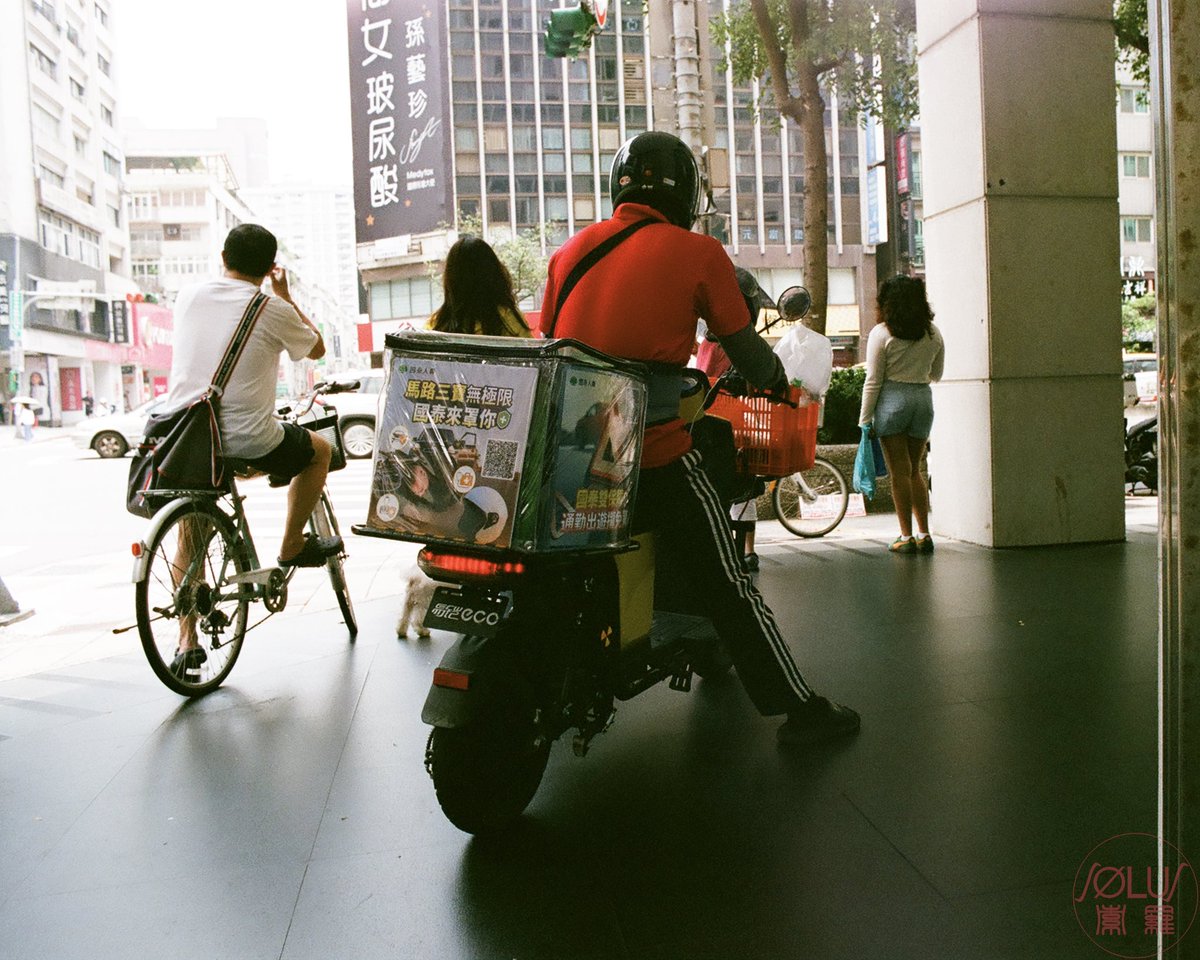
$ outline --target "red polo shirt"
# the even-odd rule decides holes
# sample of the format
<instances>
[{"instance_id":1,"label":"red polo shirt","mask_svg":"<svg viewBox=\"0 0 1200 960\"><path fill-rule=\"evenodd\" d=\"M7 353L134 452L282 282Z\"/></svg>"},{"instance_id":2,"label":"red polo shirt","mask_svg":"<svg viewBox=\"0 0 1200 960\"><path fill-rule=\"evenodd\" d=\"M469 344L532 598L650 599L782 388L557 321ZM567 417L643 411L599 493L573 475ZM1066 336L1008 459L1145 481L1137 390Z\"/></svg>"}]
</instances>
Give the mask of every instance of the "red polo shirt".
<instances>
[{"instance_id":1,"label":"red polo shirt","mask_svg":"<svg viewBox=\"0 0 1200 960\"><path fill-rule=\"evenodd\" d=\"M670 224L662 214L647 205L622 203L609 220L589 226L567 241L551 258L540 323L543 335L576 339L616 357L687 366L695 343L697 319L702 318L717 336L731 335L749 324L748 309L738 287L732 263L718 240ZM691 449L691 439L680 419L646 429L641 466L658 467L674 461ZM632 224L648 218L660 221L629 236L599 261L581 279L570 294L557 321L553 316L559 288L577 263L604 240Z\"/></svg>"}]
</instances>

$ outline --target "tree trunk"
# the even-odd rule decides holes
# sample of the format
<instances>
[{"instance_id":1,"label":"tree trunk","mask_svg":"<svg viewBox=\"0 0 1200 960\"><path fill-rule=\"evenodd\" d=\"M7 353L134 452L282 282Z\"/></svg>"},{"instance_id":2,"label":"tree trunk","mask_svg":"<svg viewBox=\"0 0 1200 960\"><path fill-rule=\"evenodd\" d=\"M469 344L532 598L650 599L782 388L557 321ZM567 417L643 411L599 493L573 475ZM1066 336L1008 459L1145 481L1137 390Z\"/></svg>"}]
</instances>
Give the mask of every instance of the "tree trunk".
<instances>
[{"instance_id":1,"label":"tree trunk","mask_svg":"<svg viewBox=\"0 0 1200 960\"><path fill-rule=\"evenodd\" d=\"M804 65L799 75L803 113L799 119L802 133L805 177L803 229L804 282L812 297L812 307L804 322L818 333L825 334L828 294L828 190L827 151L824 122L825 105L820 90L818 73Z\"/></svg>"}]
</instances>

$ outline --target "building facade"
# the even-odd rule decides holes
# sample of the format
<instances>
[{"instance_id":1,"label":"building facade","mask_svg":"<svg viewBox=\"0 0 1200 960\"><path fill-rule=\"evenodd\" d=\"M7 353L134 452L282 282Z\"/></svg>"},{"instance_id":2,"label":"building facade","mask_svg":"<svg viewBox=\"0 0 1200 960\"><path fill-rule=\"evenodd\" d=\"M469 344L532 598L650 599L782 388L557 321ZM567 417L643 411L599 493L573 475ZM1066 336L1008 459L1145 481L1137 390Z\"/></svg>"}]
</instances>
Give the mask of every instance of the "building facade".
<instances>
[{"instance_id":1,"label":"building facade","mask_svg":"<svg viewBox=\"0 0 1200 960\"><path fill-rule=\"evenodd\" d=\"M1118 184L1119 198L1122 299L1126 301L1155 293L1157 250L1155 227L1154 133L1148 90L1144 84L1137 83L1126 69L1119 67L1117 73L1118 90L1117 106Z\"/></svg>"},{"instance_id":2,"label":"building facade","mask_svg":"<svg viewBox=\"0 0 1200 960\"><path fill-rule=\"evenodd\" d=\"M84 416L84 396L119 397L129 325L126 296L135 290L128 277L129 238L123 206L123 154L117 127L118 101L110 0L35 0L0 5L0 244L0 399L31 392L39 401L44 423L70 423Z\"/></svg>"},{"instance_id":3,"label":"building facade","mask_svg":"<svg viewBox=\"0 0 1200 960\"><path fill-rule=\"evenodd\" d=\"M611 0L606 24L584 55L575 60L548 58L542 51L543 26L555 0L444 0L442 43L427 55L445 58L449 179L444 220L477 218L489 239L531 231L549 252L572 233L611 214L607 174L617 148L628 138L650 129L678 133L713 170L715 210L700 227L722 240L736 264L752 270L770 295L803 281L803 172L800 131L768 107L759 113L757 86L737 86L720 66L723 51L711 48L709 19L725 9L724 0L682 4ZM885 213L867 211L864 126L831 98L828 111L830 290L827 332L851 354L874 321L875 255L862 224ZM379 352L384 332L403 324L422 323L438 304L436 265L454 235L429 229L359 243L359 264L369 290L370 328L361 340ZM401 77L400 53L379 50L381 18L404 19L403 3L379 4L374 23L351 25L352 67L387 53L390 71ZM358 222L373 213L356 209Z\"/></svg>"}]
</instances>

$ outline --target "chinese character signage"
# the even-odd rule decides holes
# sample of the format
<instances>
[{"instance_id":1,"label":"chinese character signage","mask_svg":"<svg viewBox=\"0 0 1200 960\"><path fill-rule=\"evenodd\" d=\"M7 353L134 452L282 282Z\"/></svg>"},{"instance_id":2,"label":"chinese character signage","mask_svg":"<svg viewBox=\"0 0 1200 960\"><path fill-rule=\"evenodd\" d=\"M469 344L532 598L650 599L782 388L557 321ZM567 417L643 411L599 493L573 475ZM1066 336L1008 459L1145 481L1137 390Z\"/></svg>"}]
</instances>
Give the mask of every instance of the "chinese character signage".
<instances>
[{"instance_id":1,"label":"chinese character signage","mask_svg":"<svg viewBox=\"0 0 1200 960\"><path fill-rule=\"evenodd\" d=\"M367 524L378 531L404 539L442 541L536 553L561 550L622 548L628 541L640 459L646 388L640 369L619 369L607 358L589 355L565 342L415 333L387 335L389 372L378 422L372 491Z\"/></svg>"},{"instance_id":2,"label":"chinese character signage","mask_svg":"<svg viewBox=\"0 0 1200 960\"><path fill-rule=\"evenodd\" d=\"M354 167L356 232L358 243L433 230L448 219L447 204L449 172L443 4L434 0L348 0L350 78Z\"/></svg>"},{"instance_id":3,"label":"chinese character signage","mask_svg":"<svg viewBox=\"0 0 1200 960\"><path fill-rule=\"evenodd\" d=\"M110 302L110 310L112 321L112 342L119 344L129 344L131 340L128 318L128 303L124 300Z\"/></svg>"},{"instance_id":4,"label":"chinese character signage","mask_svg":"<svg viewBox=\"0 0 1200 960\"><path fill-rule=\"evenodd\" d=\"M463 362L447 359L417 360L393 357L377 438L369 526L441 540L506 547L511 543L538 378L536 367Z\"/></svg>"}]
</instances>

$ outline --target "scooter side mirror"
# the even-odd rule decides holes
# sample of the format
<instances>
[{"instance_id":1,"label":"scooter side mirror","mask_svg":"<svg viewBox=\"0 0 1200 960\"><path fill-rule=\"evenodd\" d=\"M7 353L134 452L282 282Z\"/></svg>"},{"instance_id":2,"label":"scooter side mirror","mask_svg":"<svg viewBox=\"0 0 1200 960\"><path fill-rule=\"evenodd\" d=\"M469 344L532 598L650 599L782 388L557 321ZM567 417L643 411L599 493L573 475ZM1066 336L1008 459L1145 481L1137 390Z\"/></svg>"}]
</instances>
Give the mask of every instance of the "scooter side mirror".
<instances>
[{"instance_id":1,"label":"scooter side mirror","mask_svg":"<svg viewBox=\"0 0 1200 960\"><path fill-rule=\"evenodd\" d=\"M777 301L778 307L781 317L788 320L799 320L808 314L812 305L812 297L808 290L801 286L793 286L786 289L779 297Z\"/></svg>"}]
</instances>

